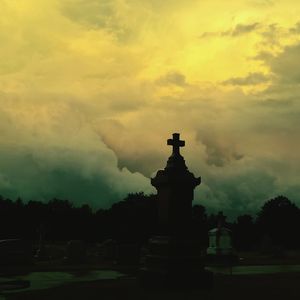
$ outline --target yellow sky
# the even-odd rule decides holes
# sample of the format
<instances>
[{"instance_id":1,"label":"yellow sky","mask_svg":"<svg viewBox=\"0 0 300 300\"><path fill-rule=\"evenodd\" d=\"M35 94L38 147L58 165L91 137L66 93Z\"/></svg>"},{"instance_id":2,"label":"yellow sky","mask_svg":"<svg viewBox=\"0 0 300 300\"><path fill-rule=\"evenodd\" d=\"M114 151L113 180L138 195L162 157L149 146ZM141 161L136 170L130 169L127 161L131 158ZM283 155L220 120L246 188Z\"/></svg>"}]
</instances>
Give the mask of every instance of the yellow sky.
<instances>
[{"instance_id":1,"label":"yellow sky","mask_svg":"<svg viewBox=\"0 0 300 300\"><path fill-rule=\"evenodd\" d=\"M125 1L116 0L104 1L90 0L86 1L74 0L1 0L1 35L2 41L1 54L4 59L1 65L1 69L7 89L26 88L27 84L38 85L39 89L86 93L84 86L88 86L90 92L97 93L100 84L105 84L105 80L127 77L137 80L154 80L169 72L176 71L184 74L189 82L194 83L205 81L219 82L231 77L244 76L251 72L267 72L268 68L252 58L261 50L281 50L267 43L262 35L270 30L269 26L275 24L280 29L276 34L279 43L285 45L294 41L294 36L286 35L286 31L298 22L299 1L166 1L163 5L158 1ZM257 24L256 28L246 30L252 24ZM21 73L26 76L26 80L17 77Z\"/></svg>"}]
</instances>

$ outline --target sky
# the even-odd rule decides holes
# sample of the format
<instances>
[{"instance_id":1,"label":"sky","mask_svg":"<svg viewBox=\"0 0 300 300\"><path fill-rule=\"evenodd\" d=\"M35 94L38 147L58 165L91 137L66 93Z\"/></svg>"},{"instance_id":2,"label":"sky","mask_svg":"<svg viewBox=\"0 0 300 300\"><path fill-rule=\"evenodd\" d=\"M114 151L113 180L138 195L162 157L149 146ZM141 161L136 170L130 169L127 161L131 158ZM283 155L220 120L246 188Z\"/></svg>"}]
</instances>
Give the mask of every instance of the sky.
<instances>
[{"instance_id":1,"label":"sky","mask_svg":"<svg viewBox=\"0 0 300 300\"><path fill-rule=\"evenodd\" d=\"M156 193L149 180L158 170L164 168L171 149L165 143L173 132L179 132L187 145L181 151L191 172L202 177L202 184L196 188L194 203L203 205L213 211L223 210L231 215L256 212L267 199L283 194L300 206L300 154L299 150L300 114L300 2L296 0L184 0L0 0L0 193L5 197L47 201L55 197L72 200L75 205L89 204L94 208L108 208L131 192Z\"/></svg>"}]
</instances>

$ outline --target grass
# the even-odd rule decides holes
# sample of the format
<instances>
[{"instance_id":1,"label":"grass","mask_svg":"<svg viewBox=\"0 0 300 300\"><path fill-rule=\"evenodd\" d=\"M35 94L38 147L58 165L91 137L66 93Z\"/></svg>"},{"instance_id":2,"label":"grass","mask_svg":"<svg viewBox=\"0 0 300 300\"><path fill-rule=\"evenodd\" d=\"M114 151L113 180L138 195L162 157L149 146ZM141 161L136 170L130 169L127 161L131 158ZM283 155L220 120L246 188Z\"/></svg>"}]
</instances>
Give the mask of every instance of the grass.
<instances>
[{"instance_id":1,"label":"grass","mask_svg":"<svg viewBox=\"0 0 300 300\"><path fill-rule=\"evenodd\" d=\"M179 299L190 300L197 299L206 300L221 300L219 299L241 300L270 299L275 300L280 299L291 300L300 298L300 273L290 273L286 274L258 275L232 276L234 275L219 275L215 276L215 281L214 288L210 290L200 290L194 289L184 290L176 289L170 290L142 289L138 284L135 278L127 278L115 280L108 280L71 284L50 289L12 294L7 296L7 300L24 300L28 299L32 300L69 299L92 299L103 299L108 300L112 299L133 300L147 300L154 299L159 300L161 299L166 300L170 299L175 300Z\"/></svg>"}]
</instances>

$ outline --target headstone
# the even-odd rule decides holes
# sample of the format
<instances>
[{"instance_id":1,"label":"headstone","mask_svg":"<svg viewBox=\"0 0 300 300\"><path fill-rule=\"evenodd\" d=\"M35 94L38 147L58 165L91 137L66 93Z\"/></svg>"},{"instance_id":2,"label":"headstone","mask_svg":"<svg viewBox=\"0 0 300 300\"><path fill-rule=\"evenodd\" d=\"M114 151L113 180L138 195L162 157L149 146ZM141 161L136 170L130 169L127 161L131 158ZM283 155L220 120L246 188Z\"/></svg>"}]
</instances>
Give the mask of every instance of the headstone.
<instances>
[{"instance_id":1,"label":"headstone","mask_svg":"<svg viewBox=\"0 0 300 300\"><path fill-rule=\"evenodd\" d=\"M220 227L222 228L215 228L209 231L209 246L207 250L207 254L218 255L227 255L232 253L233 249L231 243L231 231L224 227Z\"/></svg>"},{"instance_id":2,"label":"headstone","mask_svg":"<svg viewBox=\"0 0 300 300\"><path fill-rule=\"evenodd\" d=\"M33 254L32 253L32 246L30 242L28 241L23 240L19 239L9 239L5 240L0 240L0 265L3 266L8 266L27 265L32 263Z\"/></svg>"},{"instance_id":3,"label":"headstone","mask_svg":"<svg viewBox=\"0 0 300 300\"><path fill-rule=\"evenodd\" d=\"M86 261L86 246L84 242L80 240L70 240L67 245L65 261L68 263L76 264L78 263L82 263Z\"/></svg>"},{"instance_id":4,"label":"headstone","mask_svg":"<svg viewBox=\"0 0 300 300\"><path fill-rule=\"evenodd\" d=\"M223 226L224 222L225 222L225 218L222 213L219 213L218 218L218 226L215 228L210 230L208 234L209 234L209 246L207 249L207 259L208 263L218 265L232 265L238 261L238 257L232 245L231 236L231 230Z\"/></svg>"},{"instance_id":5,"label":"headstone","mask_svg":"<svg viewBox=\"0 0 300 300\"><path fill-rule=\"evenodd\" d=\"M232 265L238 261L238 257L232 245L231 238L231 231L227 228L223 227L219 227L213 229L209 231L209 246L207 249L207 259L209 263L218 264L222 264Z\"/></svg>"},{"instance_id":6,"label":"headstone","mask_svg":"<svg viewBox=\"0 0 300 300\"><path fill-rule=\"evenodd\" d=\"M212 286L212 274L204 269L204 248L200 240L191 235L192 217L192 205L194 188L201 183L201 179L196 177L187 169L184 159L180 153L180 147L184 146L185 142L180 140L180 135L174 132L173 139L168 139L167 144L173 147L172 155L169 158L166 166L163 170L159 170L154 178L151 179L151 184L157 189L157 193L159 224L159 235L153 237L148 241L149 253L144 257L145 264L141 270L140 278L142 285L152 287L156 286L163 287L186 287L203 288Z\"/></svg>"}]
</instances>

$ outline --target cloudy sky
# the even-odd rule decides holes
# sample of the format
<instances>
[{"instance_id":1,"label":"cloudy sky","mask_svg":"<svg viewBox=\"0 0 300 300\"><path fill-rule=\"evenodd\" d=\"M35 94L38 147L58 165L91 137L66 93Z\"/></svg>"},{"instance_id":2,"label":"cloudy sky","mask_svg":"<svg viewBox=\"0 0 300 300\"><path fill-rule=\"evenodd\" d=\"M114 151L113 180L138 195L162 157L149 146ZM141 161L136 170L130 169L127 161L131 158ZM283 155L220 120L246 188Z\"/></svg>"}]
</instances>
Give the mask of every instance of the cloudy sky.
<instances>
[{"instance_id":1,"label":"cloudy sky","mask_svg":"<svg viewBox=\"0 0 300 300\"><path fill-rule=\"evenodd\" d=\"M230 214L253 212L267 199L283 193L300 206L300 154L299 150L300 114L300 2L296 0L163 0L0 0L0 194L6 197L42 200L46 201L54 197L72 199L76 205L87 203L95 207L108 207L130 192L143 191L147 193L154 192L149 179L159 169L164 167L171 150L165 143L173 132L180 132L187 145L182 151L190 170L204 182L195 191L195 203L201 203L210 209L223 210Z\"/></svg>"}]
</instances>

